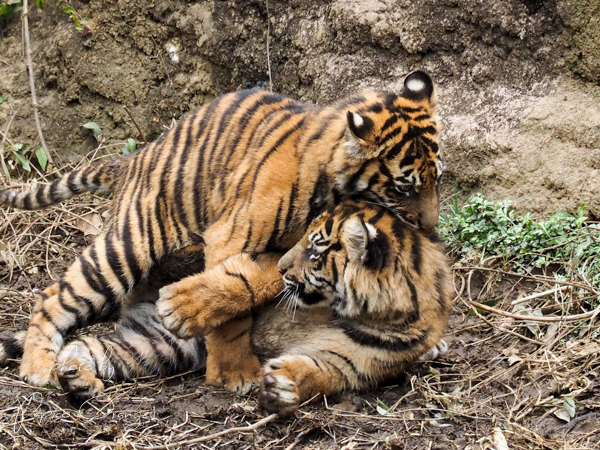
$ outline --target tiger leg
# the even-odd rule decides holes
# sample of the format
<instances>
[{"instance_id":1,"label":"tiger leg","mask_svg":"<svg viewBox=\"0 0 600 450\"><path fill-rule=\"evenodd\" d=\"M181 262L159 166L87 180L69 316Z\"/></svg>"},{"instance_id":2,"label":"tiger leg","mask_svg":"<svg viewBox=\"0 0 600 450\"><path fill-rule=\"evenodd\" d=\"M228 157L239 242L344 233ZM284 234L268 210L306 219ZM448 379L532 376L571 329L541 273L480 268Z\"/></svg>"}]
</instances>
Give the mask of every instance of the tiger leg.
<instances>
[{"instance_id":1,"label":"tiger leg","mask_svg":"<svg viewBox=\"0 0 600 450\"><path fill-rule=\"evenodd\" d=\"M277 263L281 255L273 253L259 255L254 261L248 254L242 254L231 257L207 271L161 289L157 309L166 327L180 337L199 336L209 333L206 339L208 353L207 358L206 384L222 386L231 391L239 393L247 393L259 380L261 363L251 349L250 332L252 328L252 319L249 312L274 299L283 288L282 278L277 268Z\"/></svg>"},{"instance_id":2,"label":"tiger leg","mask_svg":"<svg viewBox=\"0 0 600 450\"><path fill-rule=\"evenodd\" d=\"M281 255L277 253L264 253L253 259L249 254L239 254L231 257L203 272L161 288L157 305L157 310L166 328L181 338L201 337L233 318L245 315L268 302L272 301L284 287L282 278L277 268L277 263Z\"/></svg>"},{"instance_id":3,"label":"tiger leg","mask_svg":"<svg viewBox=\"0 0 600 450\"><path fill-rule=\"evenodd\" d=\"M206 351L203 342L197 339L185 340L179 339L164 329L152 303L139 303L126 311L126 315L120 320L114 332L100 337L87 336L69 343L59 353L56 364L58 379L63 389L72 396L80 400L85 400L104 392L104 382L109 380L114 382L133 379L140 376L157 375L166 376L186 371L204 368Z\"/></svg>"},{"instance_id":4,"label":"tiger leg","mask_svg":"<svg viewBox=\"0 0 600 450\"><path fill-rule=\"evenodd\" d=\"M34 307L25 339L24 350L20 368L20 377L31 385L42 386L48 384L57 385L55 364L58 351L62 348L66 335L76 329L91 323L107 320L119 313L123 299L131 288L146 275L152 264L150 257L141 245L124 245L108 233L98 237L67 270L58 283L44 292Z\"/></svg>"},{"instance_id":5,"label":"tiger leg","mask_svg":"<svg viewBox=\"0 0 600 450\"><path fill-rule=\"evenodd\" d=\"M355 387L359 382L355 371L350 368L345 360L334 356L326 357L322 355L289 354L268 361L263 368L263 374L259 394L259 403L262 409L270 413L276 413L283 417L293 414L301 403L309 400L322 398L324 396L339 392L348 387Z\"/></svg>"}]
</instances>

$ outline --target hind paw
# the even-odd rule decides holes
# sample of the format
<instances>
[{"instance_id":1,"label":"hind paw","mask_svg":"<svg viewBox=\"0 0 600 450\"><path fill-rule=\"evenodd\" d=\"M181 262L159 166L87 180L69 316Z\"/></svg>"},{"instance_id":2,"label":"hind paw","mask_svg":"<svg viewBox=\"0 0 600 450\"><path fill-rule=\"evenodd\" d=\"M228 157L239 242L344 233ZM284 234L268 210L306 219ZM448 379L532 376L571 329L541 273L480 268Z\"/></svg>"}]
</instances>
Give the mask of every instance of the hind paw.
<instances>
[{"instance_id":1,"label":"hind paw","mask_svg":"<svg viewBox=\"0 0 600 450\"><path fill-rule=\"evenodd\" d=\"M263 376L258 397L261 408L268 413L276 413L282 416L289 416L295 413L299 406L300 398L298 387L289 371L285 368L284 361L280 359L272 359L263 368Z\"/></svg>"},{"instance_id":2,"label":"hind paw","mask_svg":"<svg viewBox=\"0 0 600 450\"><path fill-rule=\"evenodd\" d=\"M104 383L97 376L92 364L72 356L68 351L66 355L61 354L58 359L57 368L57 376L60 384L64 391L73 397L79 400L87 400L96 396L104 391Z\"/></svg>"},{"instance_id":3,"label":"hind paw","mask_svg":"<svg viewBox=\"0 0 600 450\"><path fill-rule=\"evenodd\" d=\"M25 351L20 366L19 377L28 384L39 387L51 387L58 388L59 386L56 375L55 353L42 351L38 352L29 352Z\"/></svg>"},{"instance_id":4,"label":"hind paw","mask_svg":"<svg viewBox=\"0 0 600 450\"><path fill-rule=\"evenodd\" d=\"M206 384L221 387L231 392L241 395L247 394L255 388L260 383L260 363L257 357L253 355L244 358L243 366L237 365L237 367L228 364L224 364L226 358L223 358L214 364L210 359L207 363L206 378L205 377Z\"/></svg>"}]
</instances>

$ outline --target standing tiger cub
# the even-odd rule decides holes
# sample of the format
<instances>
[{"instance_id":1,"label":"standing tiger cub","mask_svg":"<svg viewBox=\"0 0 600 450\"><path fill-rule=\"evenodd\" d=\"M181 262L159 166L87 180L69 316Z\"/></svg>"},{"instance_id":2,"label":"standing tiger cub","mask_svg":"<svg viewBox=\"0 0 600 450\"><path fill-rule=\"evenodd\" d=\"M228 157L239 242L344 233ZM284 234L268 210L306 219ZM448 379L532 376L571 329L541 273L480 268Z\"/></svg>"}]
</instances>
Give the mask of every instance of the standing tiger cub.
<instances>
[{"instance_id":1,"label":"standing tiger cub","mask_svg":"<svg viewBox=\"0 0 600 450\"><path fill-rule=\"evenodd\" d=\"M158 140L127 159L73 172L32 194L0 191L2 205L31 209L45 206L87 190L107 188L115 192L110 219L101 233L60 278L57 289L49 288L34 307L25 341L20 377L38 387L56 381L55 361L66 336L76 328L117 315L127 294L147 277L152 267L177 250L190 245L204 245L205 271L163 289L156 308L166 328L181 338L199 337L204 331L196 319L201 313L194 300L194 291L229 276L246 284L254 308L274 297L277 283L265 284L265 280L273 280L272 273L264 274L252 257L263 252L285 251L298 242L313 219L345 198L360 197L387 207L407 224L430 231L437 223L439 210L438 181L444 168L437 144L437 122L434 114L433 83L428 75L418 70L406 76L401 93L364 92L320 109L276 94L260 91L242 91L222 96L187 116ZM246 316L218 326L207 338L207 382L245 391L259 378L260 362L250 355L238 365L236 349L249 347L252 320ZM232 369L224 372L216 368L216 362Z\"/></svg>"},{"instance_id":2,"label":"standing tiger cub","mask_svg":"<svg viewBox=\"0 0 600 450\"><path fill-rule=\"evenodd\" d=\"M347 389L363 389L400 374L421 356L443 345L442 337L450 309L453 289L449 267L442 246L434 233L414 229L382 207L362 202L347 202L325 213L311 225L302 240L279 260L288 304L271 304L255 309L252 333L252 347L264 365L259 400L264 410L285 415L293 413L301 402ZM150 374L164 375L204 367L205 353L201 339L179 340L162 326L151 302L156 300L156 288L136 294L141 298L125 310L115 332L101 337L83 337L68 344L58 355L58 373L61 384L67 392L81 399L86 399L104 390L103 380L122 380ZM206 304L206 298L225 294L225 298L232 298L238 289L232 277L230 285L219 286L218 292L198 291L198 300ZM244 311L242 307L237 312L232 309L224 320ZM263 262L276 259L265 255Z\"/></svg>"}]
</instances>

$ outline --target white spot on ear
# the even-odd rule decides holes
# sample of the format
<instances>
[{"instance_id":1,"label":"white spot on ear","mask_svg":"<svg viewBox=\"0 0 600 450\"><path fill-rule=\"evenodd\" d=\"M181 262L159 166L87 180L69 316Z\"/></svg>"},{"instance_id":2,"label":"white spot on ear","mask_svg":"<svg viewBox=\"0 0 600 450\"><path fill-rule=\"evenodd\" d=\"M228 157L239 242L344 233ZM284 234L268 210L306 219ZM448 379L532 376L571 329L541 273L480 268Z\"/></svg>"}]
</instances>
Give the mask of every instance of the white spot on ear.
<instances>
[{"instance_id":1,"label":"white spot on ear","mask_svg":"<svg viewBox=\"0 0 600 450\"><path fill-rule=\"evenodd\" d=\"M411 79L406 83L406 87L411 91L418 92L424 89L426 85L425 84L422 80L416 79Z\"/></svg>"},{"instance_id":2,"label":"white spot on ear","mask_svg":"<svg viewBox=\"0 0 600 450\"><path fill-rule=\"evenodd\" d=\"M370 239L374 239L377 235L378 231L376 227L371 224L367 222L365 224L368 231L368 234Z\"/></svg>"},{"instance_id":3,"label":"white spot on ear","mask_svg":"<svg viewBox=\"0 0 600 450\"><path fill-rule=\"evenodd\" d=\"M358 129L363 123L363 119L359 114L355 113L353 113L353 120L354 124Z\"/></svg>"}]
</instances>

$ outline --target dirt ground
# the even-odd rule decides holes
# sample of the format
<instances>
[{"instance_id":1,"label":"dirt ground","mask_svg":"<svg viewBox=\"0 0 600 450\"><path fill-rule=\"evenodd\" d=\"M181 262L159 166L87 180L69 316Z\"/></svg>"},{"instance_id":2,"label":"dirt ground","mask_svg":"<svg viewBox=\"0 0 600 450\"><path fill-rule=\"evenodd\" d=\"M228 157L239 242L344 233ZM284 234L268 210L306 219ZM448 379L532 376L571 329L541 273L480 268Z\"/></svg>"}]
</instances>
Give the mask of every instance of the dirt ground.
<instances>
[{"instance_id":1,"label":"dirt ground","mask_svg":"<svg viewBox=\"0 0 600 450\"><path fill-rule=\"evenodd\" d=\"M577 330L570 323L538 324L471 310L469 299L484 303L494 299L497 308L508 309L511 301L556 286L541 274L527 277L492 266L469 267L465 261L455 263L455 282L457 295L447 332L448 353L433 362L418 363L401 378L364 393L349 392L326 399L325 403L302 406L294 418L259 424L262 417L254 394L239 397L204 385L202 373L190 373L165 379L146 378L130 383L109 385L104 396L83 405L72 404L61 391L33 388L18 380L18 362L14 362L0 372L0 445L9 448L73 447L140 448L173 444L175 448L192 448L186 442L206 436L201 448L264 449L478 449L600 449L600 377L600 344L596 325ZM0 238L9 248L2 253L4 264L0 264L0 329L25 328L34 297L31 292L50 283L91 237L84 237L81 230L89 230L80 217L104 210L105 200L94 196L82 202L72 201L41 213L5 212ZM555 299L531 300L531 307L552 309ZM259 425L255 430L236 431L236 427ZM573 417L565 416L569 403L574 407ZM101 333L105 328L97 327L84 333Z\"/></svg>"},{"instance_id":2,"label":"dirt ground","mask_svg":"<svg viewBox=\"0 0 600 450\"><path fill-rule=\"evenodd\" d=\"M560 209L575 211L583 201L594 220L600 217L600 89L599 6L597 0L436 0L415 3L401 0L180 1L75 0L69 3L87 23L78 32L68 16L51 6L30 13L30 29L42 125L52 154L62 164L80 164L106 153L119 153L126 139L153 140L183 114L223 92L248 87L268 87L303 100L322 104L365 88L397 89L407 71L423 67L435 77L441 120L445 126L441 140L448 167L442 190L448 205L456 192L462 198L480 190L493 199L513 199L518 210L545 217ZM32 388L18 380L17 361L0 370L0 446L7 448L74 447L140 448L172 444L174 448L294 449L505 449L550 449L600 449L600 345L597 319L581 329L578 323L533 323L471 309L468 301L494 302L497 309L511 310L511 301L557 287L540 273L528 278L490 263L483 266L458 260L455 267L456 300L447 332L450 351L436 361L418 364L402 378L363 394L345 393L318 404L303 406L293 419L262 423L254 395L239 397L204 386L201 373L186 374L165 380L148 379L110 386L104 398L73 406L61 392ZM0 330L26 327L34 292L52 283L89 240L90 224L100 222L107 203L102 197L87 196L41 213L0 213ZM7 152L16 144L38 145L19 15L0 34L0 112L0 132ZM530 300L527 307L555 312L558 296L573 296L574 289ZM11 159L11 172L22 180L43 182L42 175L22 173ZM95 121L103 131L97 140L81 124ZM200 436L214 436L202 443L184 443ZM580 312L576 302L569 313Z\"/></svg>"}]
</instances>

